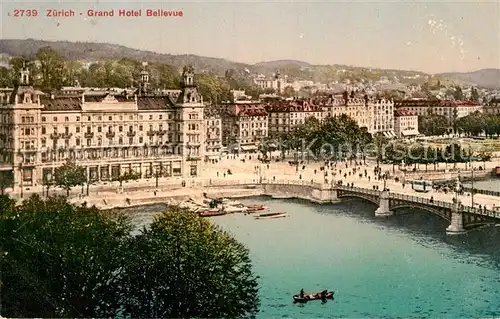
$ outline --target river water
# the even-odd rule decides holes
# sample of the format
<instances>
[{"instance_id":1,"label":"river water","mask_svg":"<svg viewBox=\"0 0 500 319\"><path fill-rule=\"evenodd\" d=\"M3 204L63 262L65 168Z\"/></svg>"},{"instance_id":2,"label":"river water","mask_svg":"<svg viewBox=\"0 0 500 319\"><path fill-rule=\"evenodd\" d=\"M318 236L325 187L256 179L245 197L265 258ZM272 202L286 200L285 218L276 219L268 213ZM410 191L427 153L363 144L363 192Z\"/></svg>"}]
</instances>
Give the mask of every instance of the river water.
<instances>
[{"instance_id":1,"label":"river water","mask_svg":"<svg viewBox=\"0 0 500 319\"><path fill-rule=\"evenodd\" d=\"M387 219L380 220L373 217L376 206L360 201L351 201L333 205L321 205L299 200L281 200L261 197L241 200L245 203L262 203L270 207L272 211L286 211L290 215L286 218L263 220L255 220L251 215L235 214L211 218L214 222L230 232L249 247L256 272L260 277L261 310L258 318L330 318L334 317L353 318L437 317L442 318L500 317L500 227L490 227L474 231L463 237L447 237L444 231L448 223L436 216L425 212L408 210ZM312 301L306 304L292 304L292 295L298 293L302 287L307 292L314 292L326 289L335 291L335 300L326 302ZM147 225L155 212L161 211L164 207L152 206L134 210L135 222L138 226Z\"/></svg>"}]
</instances>

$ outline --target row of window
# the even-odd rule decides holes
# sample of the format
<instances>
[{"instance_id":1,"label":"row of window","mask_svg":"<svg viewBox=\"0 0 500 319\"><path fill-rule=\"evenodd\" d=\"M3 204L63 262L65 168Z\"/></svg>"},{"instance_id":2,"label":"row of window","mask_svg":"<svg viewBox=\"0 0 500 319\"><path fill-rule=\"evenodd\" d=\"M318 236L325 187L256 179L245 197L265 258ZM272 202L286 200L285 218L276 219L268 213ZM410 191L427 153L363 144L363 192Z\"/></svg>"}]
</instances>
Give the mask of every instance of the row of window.
<instances>
[{"instance_id":1,"label":"row of window","mask_svg":"<svg viewBox=\"0 0 500 319\"><path fill-rule=\"evenodd\" d=\"M111 116L107 116L107 120L111 121L116 120L117 117L119 121L125 120L123 115L116 116L109 115ZM166 118L170 120L173 119L180 119L180 114L168 114ZM98 115L94 115L93 118L94 121L103 121L103 118L106 118L106 116ZM92 116L83 116L83 118L90 122L92 121ZM52 117L53 122L58 122L59 118L57 115ZM80 115L75 117L76 122L80 122L82 117ZM155 116L151 114L148 117L149 120L156 120ZM42 115L41 122L47 122L47 117ZM158 114L157 120L161 120L164 119L162 114ZM129 115L127 119L131 121L134 120L134 115ZM65 115L64 120L66 122L70 122L70 117ZM144 116L139 114L138 119L140 120L144 120ZM198 119L198 115L196 113L196 118L193 119ZM192 120L191 115L190 113L190 118Z\"/></svg>"},{"instance_id":2,"label":"row of window","mask_svg":"<svg viewBox=\"0 0 500 319\"><path fill-rule=\"evenodd\" d=\"M128 127L128 132L133 132L134 126L130 125L130 126L118 126L118 132L122 132L127 131L127 127ZM113 132L116 128L116 126L108 126L107 132ZM72 133L69 127L64 127L64 134L68 134ZM47 130L45 126L42 126L41 131L42 134L47 134ZM98 126L97 128L97 132L100 133L104 130L102 126ZM89 125L86 130L86 133L92 133L92 129ZM157 126L158 130L162 131L163 130L163 126L164 125L160 124ZM75 127L75 133L80 133L81 131L80 127ZM143 131L144 130L144 126L143 125L139 125L138 127L139 131ZM53 127L53 133L57 134L58 132L58 127ZM154 131L154 125L149 125L149 131ZM168 130L171 131L173 126L172 124L168 124ZM178 130L180 130L180 124L178 124ZM198 125L195 126L198 128Z\"/></svg>"}]
</instances>

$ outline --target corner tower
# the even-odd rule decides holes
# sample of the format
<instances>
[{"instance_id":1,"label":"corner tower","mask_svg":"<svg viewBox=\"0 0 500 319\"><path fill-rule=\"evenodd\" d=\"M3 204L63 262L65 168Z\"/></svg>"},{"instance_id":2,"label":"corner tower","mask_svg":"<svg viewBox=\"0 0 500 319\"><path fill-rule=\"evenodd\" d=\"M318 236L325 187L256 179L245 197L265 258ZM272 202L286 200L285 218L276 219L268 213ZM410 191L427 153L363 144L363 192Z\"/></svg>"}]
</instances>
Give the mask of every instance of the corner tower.
<instances>
[{"instance_id":1,"label":"corner tower","mask_svg":"<svg viewBox=\"0 0 500 319\"><path fill-rule=\"evenodd\" d=\"M178 124L177 122L179 139L178 154L182 154L182 176L186 178L194 178L200 175L203 163L205 138L206 134L204 116L204 110L205 106L201 95L198 91L194 79L194 69L191 66L183 68L181 87L182 91L177 100L176 105Z\"/></svg>"}]
</instances>

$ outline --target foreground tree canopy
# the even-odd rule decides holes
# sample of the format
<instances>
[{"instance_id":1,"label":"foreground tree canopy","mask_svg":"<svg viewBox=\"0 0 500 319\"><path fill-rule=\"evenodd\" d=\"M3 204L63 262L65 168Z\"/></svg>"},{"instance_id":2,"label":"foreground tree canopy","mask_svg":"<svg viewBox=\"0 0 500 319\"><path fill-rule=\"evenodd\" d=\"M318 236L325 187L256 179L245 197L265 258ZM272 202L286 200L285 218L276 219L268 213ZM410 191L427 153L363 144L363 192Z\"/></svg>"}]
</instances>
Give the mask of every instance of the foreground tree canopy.
<instances>
[{"instance_id":1,"label":"foreground tree canopy","mask_svg":"<svg viewBox=\"0 0 500 319\"><path fill-rule=\"evenodd\" d=\"M79 207L69 204L64 197L52 197L44 201L35 195L18 207L7 196L0 196L0 223L2 284L1 315L7 317L127 317L144 318L173 317L177 318L200 317L206 318L223 317L252 317L257 313L259 304L258 296L257 277L253 275L248 250L230 235L194 213L177 207L170 207L167 211L155 218L149 229L142 229L136 237L131 232L133 228L129 219L118 213L104 213L93 207Z\"/></svg>"}]
</instances>

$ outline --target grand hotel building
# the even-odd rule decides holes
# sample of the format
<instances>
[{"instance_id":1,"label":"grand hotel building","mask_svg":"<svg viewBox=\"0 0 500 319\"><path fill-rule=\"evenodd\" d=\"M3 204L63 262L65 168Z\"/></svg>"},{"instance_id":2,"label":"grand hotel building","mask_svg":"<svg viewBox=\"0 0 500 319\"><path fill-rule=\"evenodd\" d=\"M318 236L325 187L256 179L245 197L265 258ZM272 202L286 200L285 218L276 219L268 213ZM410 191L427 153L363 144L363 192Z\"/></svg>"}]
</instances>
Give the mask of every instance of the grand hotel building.
<instances>
[{"instance_id":1,"label":"grand hotel building","mask_svg":"<svg viewBox=\"0 0 500 319\"><path fill-rule=\"evenodd\" d=\"M136 172L143 178L159 175L165 177L193 177L199 175L204 159L205 126L203 101L194 83L194 74L192 68L185 68L183 74L182 91L175 101L170 94L149 94L149 74L144 70L141 74L141 87L133 94L117 94L48 96L30 86L28 69L22 69L19 84L10 95L0 99L0 175L14 177L14 188L38 186L45 180L50 180L55 168L64 164L68 159L73 160L86 169L88 178L97 181L111 180L128 171Z\"/></svg>"}]
</instances>

